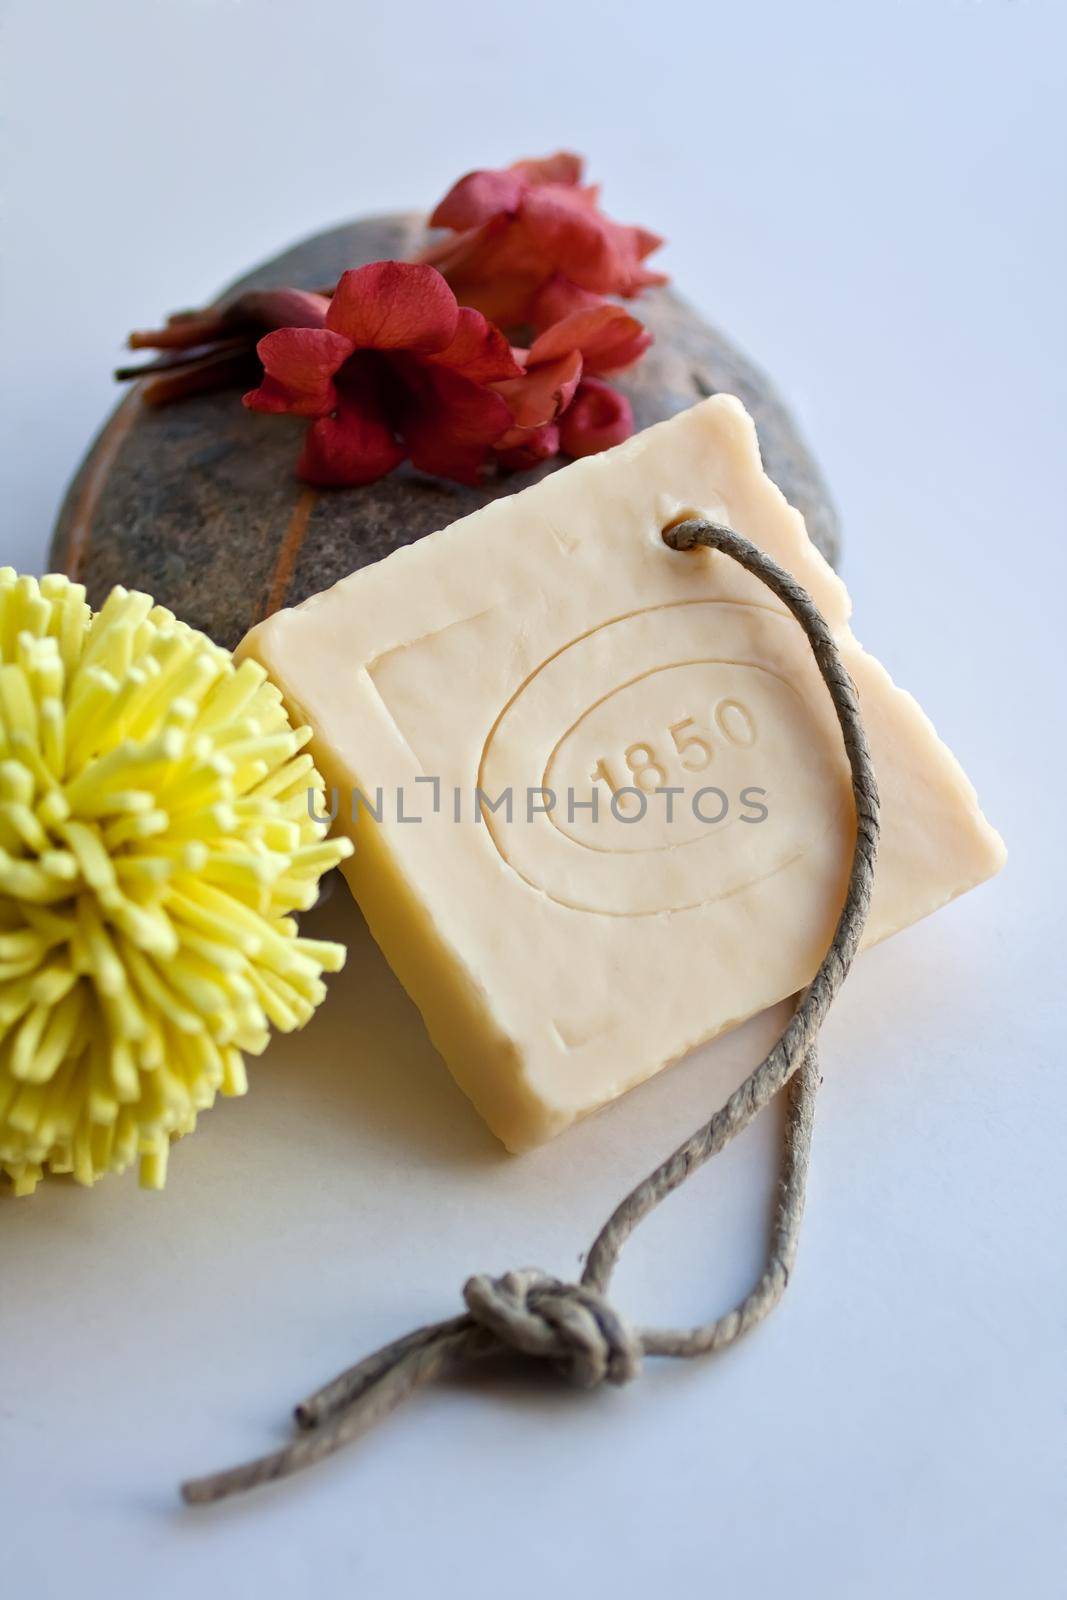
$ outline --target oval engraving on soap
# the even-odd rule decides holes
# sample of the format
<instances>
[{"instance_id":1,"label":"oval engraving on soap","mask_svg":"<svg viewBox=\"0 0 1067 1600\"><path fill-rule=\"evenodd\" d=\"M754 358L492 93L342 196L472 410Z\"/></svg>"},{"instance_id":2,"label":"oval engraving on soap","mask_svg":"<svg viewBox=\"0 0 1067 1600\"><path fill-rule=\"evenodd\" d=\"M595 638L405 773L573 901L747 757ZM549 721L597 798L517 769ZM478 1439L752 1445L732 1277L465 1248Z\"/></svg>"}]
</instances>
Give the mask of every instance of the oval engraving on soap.
<instances>
[{"instance_id":1,"label":"oval engraving on soap","mask_svg":"<svg viewBox=\"0 0 1067 1600\"><path fill-rule=\"evenodd\" d=\"M802 634L784 611L765 605L704 599L656 606L611 620L554 652L517 688L484 741L478 785L490 801L508 787L516 799L512 816L484 805L481 817L501 858L534 888L576 911L628 916L680 911L725 898L776 874L798 859L839 819L848 801L847 767L836 745L832 711ZM554 792L557 804L545 814L529 814L524 803L529 788ZM768 815L757 823L741 795L762 790ZM595 790L599 797L596 816L590 803Z\"/></svg>"},{"instance_id":2,"label":"oval engraving on soap","mask_svg":"<svg viewBox=\"0 0 1067 1600\"><path fill-rule=\"evenodd\" d=\"M547 764L542 784L563 800L549 815L553 825L585 848L603 851L637 852L681 848L713 830L722 833L753 813L740 798L766 767L759 747L761 726L770 736L781 721L797 714L796 694L774 674L759 666L710 660L682 662L655 668L619 686L587 710L560 740ZM575 805L570 815L565 796L590 799L597 793L596 816L586 805Z\"/></svg>"}]
</instances>

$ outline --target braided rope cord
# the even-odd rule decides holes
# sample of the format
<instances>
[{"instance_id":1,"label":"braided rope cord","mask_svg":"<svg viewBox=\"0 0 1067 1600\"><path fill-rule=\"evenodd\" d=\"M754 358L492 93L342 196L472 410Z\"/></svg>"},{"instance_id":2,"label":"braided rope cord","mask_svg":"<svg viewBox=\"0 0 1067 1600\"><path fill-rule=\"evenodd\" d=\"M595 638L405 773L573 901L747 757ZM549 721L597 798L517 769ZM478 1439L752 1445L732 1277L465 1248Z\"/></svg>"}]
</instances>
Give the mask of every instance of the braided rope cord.
<instances>
[{"instance_id":1,"label":"braided rope cord","mask_svg":"<svg viewBox=\"0 0 1067 1600\"><path fill-rule=\"evenodd\" d=\"M693 517L664 531L665 544L679 553L702 547L726 556L760 579L791 613L805 633L836 713L849 763L857 832L845 899L830 946L777 1043L723 1106L621 1201L594 1241L579 1284L565 1283L535 1269L470 1278L464 1288L465 1312L400 1338L339 1375L296 1407L297 1436L283 1448L238 1467L186 1482L181 1491L188 1504L206 1504L290 1474L319 1461L368 1431L420 1386L461 1365L507 1350L554 1364L579 1387L625 1383L638 1374L643 1356L688 1358L724 1348L765 1318L783 1295L795 1259L802 1216L819 1074L816 1035L858 949L870 902L879 828L877 787L855 690L828 626L811 597L784 569L732 529ZM743 1130L782 1089L788 1090L785 1153L766 1268L752 1292L727 1314L693 1328L633 1328L606 1300L611 1277L625 1242L644 1217Z\"/></svg>"}]
</instances>

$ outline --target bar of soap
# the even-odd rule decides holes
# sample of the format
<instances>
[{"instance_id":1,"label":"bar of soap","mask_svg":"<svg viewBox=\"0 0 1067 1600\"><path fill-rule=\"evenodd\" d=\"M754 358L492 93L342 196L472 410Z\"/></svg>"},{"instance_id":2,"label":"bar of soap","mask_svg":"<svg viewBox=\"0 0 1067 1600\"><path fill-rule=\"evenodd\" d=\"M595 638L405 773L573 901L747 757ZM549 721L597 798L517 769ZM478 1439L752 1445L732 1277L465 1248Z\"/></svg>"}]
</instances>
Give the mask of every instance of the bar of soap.
<instances>
[{"instance_id":1,"label":"bar of soap","mask_svg":"<svg viewBox=\"0 0 1067 1600\"><path fill-rule=\"evenodd\" d=\"M883 832L866 944L885 938L996 872L1004 846L980 813L972 786L915 701L853 639L846 588L807 539L802 519L762 471L752 420L736 399L718 395L603 454L577 463L398 552L254 628L241 648L263 664L314 734L312 750L357 849L344 869L377 943L420 1008L434 1044L491 1128L515 1152L546 1140L713 1036L809 982L833 933L847 874L855 823L840 733L802 631L765 587L721 553L671 551L660 537L665 525L691 513L729 524L771 555L809 589L834 631L858 689L883 799Z\"/></svg>"}]
</instances>

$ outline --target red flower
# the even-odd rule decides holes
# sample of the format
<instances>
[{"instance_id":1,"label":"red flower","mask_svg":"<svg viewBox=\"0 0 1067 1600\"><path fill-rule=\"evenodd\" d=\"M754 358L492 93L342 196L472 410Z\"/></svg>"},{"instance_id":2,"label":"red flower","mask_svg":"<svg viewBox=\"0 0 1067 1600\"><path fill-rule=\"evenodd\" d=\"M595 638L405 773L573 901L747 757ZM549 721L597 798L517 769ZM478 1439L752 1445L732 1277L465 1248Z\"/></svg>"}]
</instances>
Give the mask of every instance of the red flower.
<instances>
[{"instance_id":1,"label":"red flower","mask_svg":"<svg viewBox=\"0 0 1067 1600\"><path fill-rule=\"evenodd\" d=\"M408 457L418 469L465 482L476 482L493 444L508 430L512 420L504 397L488 385L517 377L522 371L503 335L478 310L462 308L440 274L431 265L384 261L342 274L321 327L285 327L267 335L256 346L265 371L262 383L243 398L249 408L312 418L297 471L305 480L320 486L358 485L375 481Z\"/></svg>"},{"instance_id":2,"label":"red flower","mask_svg":"<svg viewBox=\"0 0 1067 1600\"><path fill-rule=\"evenodd\" d=\"M619 442L633 432L633 416L627 401L606 385L591 380L591 375L617 371L637 360L651 344L651 337L639 321L621 307L599 301L552 324L526 352L518 352L524 375L497 383L494 388L508 400L514 424L496 444L506 466L523 468L556 453L561 444L568 454L585 455ZM578 418L571 419L571 412L582 399ZM603 434L604 444L591 442ZM610 417L611 404L605 397L615 397Z\"/></svg>"},{"instance_id":3,"label":"red flower","mask_svg":"<svg viewBox=\"0 0 1067 1600\"><path fill-rule=\"evenodd\" d=\"M308 292L286 288L248 293L206 311L179 313L159 329L129 336L133 348L153 347L160 353L145 366L122 368L116 376L138 378L143 399L157 405L225 386L260 380L243 398L248 408L309 419L297 472L316 486L353 486L373 482L407 459L426 472L476 484L491 460L507 468L531 467L560 453L583 456L619 443L634 430L630 402L599 379L636 361L652 341L646 329L616 302L666 279L643 264L662 241L644 229L617 224L600 212L597 188L582 184L582 161L562 151L547 158L469 174L453 187L430 219L455 235L414 263L382 262L344 273L334 291ZM500 323L528 348L512 349Z\"/></svg>"},{"instance_id":4,"label":"red flower","mask_svg":"<svg viewBox=\"0 0 1067 1600\"><path fill-rule=\"evenodd\" d=\"M627 397L604 383L588 377L580 383L560 426L560 446L567 455L578 457L594 454L621 443L631 436L634 430L634 420L632 408Z\"/></svg>"},{"instance_id":5,"label":"red flower","mask_svg":"<svg viewBox=\"0 0 1067 1600\"><path fill-rule=\"evenodd\" d=\"M506 169L476 171L460 179L429 218L432 226L451 229L457 236L429 248L422 258L438 267L461 300L507 328L527 323L544 328L552 318L538 304L539 295L553 284L556 317L582 306L583 294L633 296L646 286L667 281L642 263L663 241L645 229L616 224L598 209L598 187L581 185L582 163L579 157L563 152L543 160L521 161Z\"/></svg>"}]
</instances>

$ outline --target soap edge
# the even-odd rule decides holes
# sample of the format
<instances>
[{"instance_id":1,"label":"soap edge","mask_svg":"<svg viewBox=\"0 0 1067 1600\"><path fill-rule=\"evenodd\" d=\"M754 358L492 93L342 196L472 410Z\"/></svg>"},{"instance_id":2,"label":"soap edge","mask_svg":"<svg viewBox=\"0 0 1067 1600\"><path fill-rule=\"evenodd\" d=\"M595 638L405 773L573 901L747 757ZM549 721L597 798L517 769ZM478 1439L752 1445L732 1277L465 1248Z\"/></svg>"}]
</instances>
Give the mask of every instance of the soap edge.
<instances>
[{"instance_id":1,"label":"soap edge","mask_svg":"<svg viewBox=\"0 0 1067 1600\"><path fill-rule=\"evenodd\" d=\"M533 1085L527 1049L501 1026L458 948L438 930L429 909L422 906L402 864L371 817L361 810L350 827L331 826L352 840L355 852L340 866L355 903L386 962L416 1008L449 1074L508 1153L519 1154L550 1141L575 1119L551 1112ZM254 629L238 645L234 660L254 659L278 688L292 722L312 729L308 748L329 789L336 779L329 751L320 743L315 722L272 670L270 645L274 636ZM447 972L447 983L442 987L440 973Z\"/></svg>"}]
</instances>

